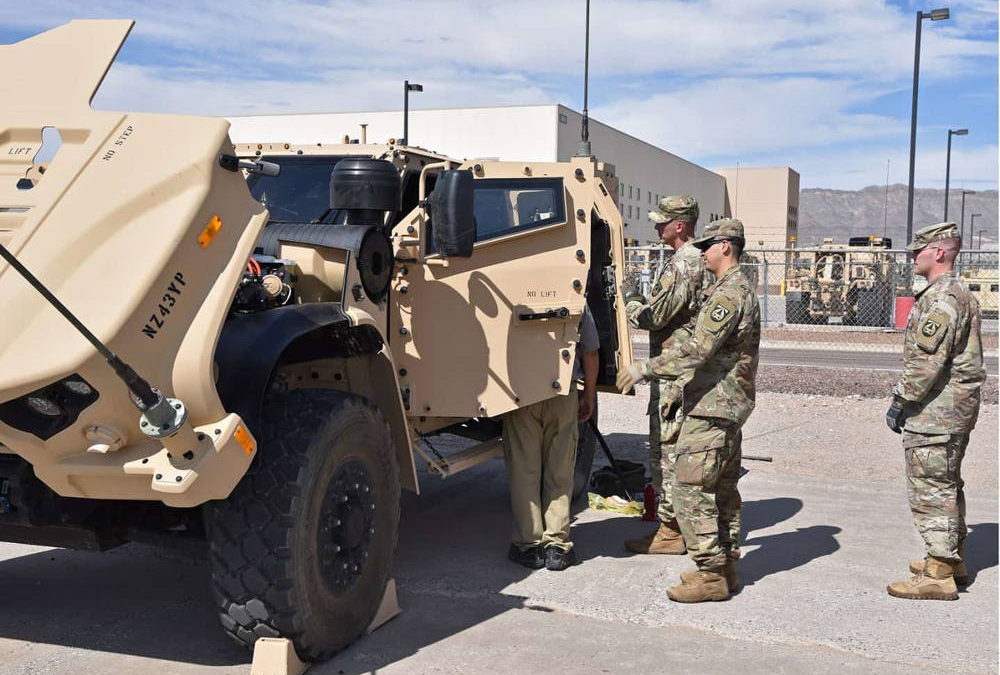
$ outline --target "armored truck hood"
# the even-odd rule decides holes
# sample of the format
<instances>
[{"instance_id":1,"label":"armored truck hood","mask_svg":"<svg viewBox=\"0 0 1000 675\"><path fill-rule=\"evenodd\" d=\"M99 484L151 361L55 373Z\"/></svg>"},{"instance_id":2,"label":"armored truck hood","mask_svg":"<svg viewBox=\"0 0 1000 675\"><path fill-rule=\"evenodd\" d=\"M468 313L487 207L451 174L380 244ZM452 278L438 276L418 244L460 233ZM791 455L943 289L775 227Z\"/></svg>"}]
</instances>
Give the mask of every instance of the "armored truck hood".
<instances>
[{"instance_id":1,"label":"armored truck hood","mask_svg":"<svg viewBox=\"0 0 1000 675\"><path fill-rule=\"evenodd\" d=\"M260 229L265 219L264 209L250 197L242 173L220 167L219 154L233 152L225 119L91 110L90 102L134 23L126 20L75 21L0 50L0 240L96 335L160 387L168 388L179 346L216 284L236 285L242 264L233 253L244 250L248 225ZM0 403L76 371L94 359L94 349L5 262L0 262ZM207 323L198 339L215 343L225 311ZM198 239L212 223L222 224L214 240L203 246ZM45 140L61 139L57 153L48 147L40 154L44 130Z\"/></svg>"}]
</instances>

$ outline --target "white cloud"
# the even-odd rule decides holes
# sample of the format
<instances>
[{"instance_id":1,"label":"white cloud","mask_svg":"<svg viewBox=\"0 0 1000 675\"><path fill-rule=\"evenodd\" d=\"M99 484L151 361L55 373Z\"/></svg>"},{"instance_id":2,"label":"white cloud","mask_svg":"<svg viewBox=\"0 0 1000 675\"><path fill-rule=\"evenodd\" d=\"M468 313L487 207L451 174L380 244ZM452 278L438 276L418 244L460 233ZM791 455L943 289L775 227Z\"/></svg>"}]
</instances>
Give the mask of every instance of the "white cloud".
<instances>
[{"instance_id":1,"label":"white cloud","mask_svg":"<svg viewBox=\"0 0 1000 675\"><path fill-rule=\"evenodd\" d=\"M886 161L889 160L889 183L908 183L909 158L907 145L888 145L878 144L833 150L819 154L807 151L788 151L781 153L779 161L771 162L759 157L755 161L743 162L744 165L790 165L800 173L802 188L818 187L850 190L872 185L884 185L886 180ZM950 185L953 190L962 189L984 190L997 188L998 149L995 144L971 149L953 148ZM919 143L915 171L915 184L919 187L943 189L945 180L946 150L942 147L933 147L926 141Z\"/></svg>"},{"instance_id":2,"label":"white cloud","mask_svg":"<svg viewBox=\"0 0 1000 675\"><path fill-rule=\"evenodd\" d=\"M77 17L135 17L138 23L119 63L113 68L94 104L102 108L207 114L385 109L399 108L403 78L423 83L427 91L410 99L415 108L549 102L577 104L582 67L583 0L463 0L325 0L245 0L238 2L91 0L84 5L66 0L34 0L30 5L0 2L0 22L9 27L47 28ZM852 176L870 176L862 161L872 146L906 150L906 121L869 112L876 97L908 89L912 66L914 12L879 0L701 0L602 0L592 3L592 113L603 121L701 163L714 163L714 158L747 156L802 168L804 184L823 175L840 186ZM921 78L926 83L976 72L997 55L995 0L951 0L952 20L924 24ZM985 162L980 176L996 181L995 147L981 147L971 137L966 146Z\"/></svg>"},{"instance_id":3,"label":"white cloud","mask_svg":"<svg viewBox=\"0 0 1000 675\"><path fill-rule=\"evenodd\" d=\"M775 80L722 78L646 98L628 99L594 109L595 118L607 121L627 132L684 156L709 159L741 152L756 153L782 148L814 147L887 136L887 130L897 126L895 120L877 115L845 112L851 107L872 94L861 95L851 82L800 77Z\"/></svg>"}]
</instances>

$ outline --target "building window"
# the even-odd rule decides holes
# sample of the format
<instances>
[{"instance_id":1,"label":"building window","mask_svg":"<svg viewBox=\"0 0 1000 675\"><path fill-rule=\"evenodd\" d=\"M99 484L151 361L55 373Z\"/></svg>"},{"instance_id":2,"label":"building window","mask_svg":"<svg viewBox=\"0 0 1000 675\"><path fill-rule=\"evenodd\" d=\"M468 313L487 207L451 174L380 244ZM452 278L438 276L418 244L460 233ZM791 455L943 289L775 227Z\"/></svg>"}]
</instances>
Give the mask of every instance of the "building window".
<instances>
[{"instance_id":1,"label":"building window","mask_svg":"<svg viewBox=\"0 0 1000 675\"><path fill-rule=\"evenodd\" d=\"M624 197L624 193L625 185L624 183L620 183L620 196L623 197Z\"/></svg>"},{"instance_id":2,"label":"building window","mask_svg":"<svg viewBox=\"0 0 1000 675\"><path fill-rule=\"evenodd\" d=\"M568 119L567 115L563 113L559 113L559 122L562 124L566 124L568 123Z\"/></svg>"},{"instance_id":3,"label":"building window","mask_svg":"<svg viewBox=\"0 0 1000 675\"><path fill-rule=\"evenodd\" d=\"M628 195L629 199L632 199L633 197L633 187L631 186L629 186L629 190Z\"/></svg>"},{"instance_id":4,"label":"building window","mask_svg":"<svg viewBox=\"0 0 1000 675\"><path fill-rule=\"evenodd\" d=\"M631 218L632 216L632 207L630 204L628 207L628 217Z\"/></svg>"}]
</instances>

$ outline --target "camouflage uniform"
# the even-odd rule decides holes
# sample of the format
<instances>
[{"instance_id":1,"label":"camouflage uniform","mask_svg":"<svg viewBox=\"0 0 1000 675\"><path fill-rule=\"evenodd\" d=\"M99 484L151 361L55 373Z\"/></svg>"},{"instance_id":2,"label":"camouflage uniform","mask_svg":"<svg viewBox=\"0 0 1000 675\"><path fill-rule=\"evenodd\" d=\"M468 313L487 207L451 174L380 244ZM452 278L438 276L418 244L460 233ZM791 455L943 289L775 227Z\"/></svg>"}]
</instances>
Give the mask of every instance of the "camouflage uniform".
<instances>
[{"instance_id":1,"label":"camouflage uniform","mask_svg":"<svg viewBox=\"0 0 1000 675\"><path fill-rule=\"evenodd\" d=\"M964 482L961 477L961 464L971 431L978 417L981 385L985 379L980 332L980 310L975 298L952 272L938 277L917 295L917 301L909 316L904 343L904 372L892 392L905 411L902 439L904 449L909 501L916 527L924 541L928 556L944 561L959 561L961 548L966 536ZM909 248L917 251L932 242L957 236L954 225L949 223L922 228Z\"/></svg>"},{"instance_id":2,"label":"camouflage uniform","mask_svg":"<svg viewBox=\"0 0 1000 675\"><path fill-rule=\"evenodd\" d=\"M688 551L701 570L721 570L728 561L739 559L740 514L741 500L737 486L741 461L741 427L753 410L760 335L760 310L754 290L737 265L729 269L708 291L687 340L674 342L659 356L639 364L639 371L645 379L659 378L664 381L661 409L667 416L675 406L683 416L677 440L677 458L672 497ZM742 239L742 224L735 220L727 219L712 224L698 243L737 232Z\"/></svg>"},{"instance_id":3,"label":"camouflage uniform","mask_svg":"<svg viewBox=\"0 0 1000 675\"><path fill-rule=\"evenodd\" d=\"M657 356L674 341L684 340L691 334L685 327L695 317L700 306L706 274L699 251L688 241L679 248L667 263L661 265L655 275L649 298L633 299L626 303L625 311L631 325L649 332L649 352L651 359ZM681 420L679 415L665 424L662 419L659 405L662 383L655 379L651 384L648 408L651 482L659 493L658 518L663 523L671 523L675 517L671 497L676 451L675 445ZM698 203L690 196L670 196L660 200L655 211L648 213L654 223L684 220L696 223L699 214Z\"/></svg>"}]
</instances>

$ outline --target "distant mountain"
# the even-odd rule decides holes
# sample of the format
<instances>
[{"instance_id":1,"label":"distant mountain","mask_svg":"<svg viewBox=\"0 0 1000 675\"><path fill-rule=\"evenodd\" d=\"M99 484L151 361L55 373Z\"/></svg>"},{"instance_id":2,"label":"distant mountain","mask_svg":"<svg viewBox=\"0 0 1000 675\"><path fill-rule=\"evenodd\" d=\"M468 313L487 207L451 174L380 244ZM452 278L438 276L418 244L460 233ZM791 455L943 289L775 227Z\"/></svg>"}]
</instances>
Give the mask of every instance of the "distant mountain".
<instances>
[{"instance_id":1,"label":"distant mountain","mask_svg":"<svg viewBox=\"0 0 1000 675\"><path fill-rule=\"evenodd\" d=\"M819 188L802 189L800 193L799 220L799 246L807 246L820 243L824 237L832 237L839 242L846 241L849 236L885 235L892 239L894 249L905 245L907 185L889 185L887 201L885 186L871 186L855 191L834 190ZM978 247L978 231L983 230L982 248L998 248L998 190L986 190L965 196L965 244L967 248L971 213L982 214L976 217L973 247ZM914 193L914 230L943 220L944 190L932 189L916 189ZM961 187L951 187L948 219L959 224L961 215Z\"/></svg>"}]
</instances>

